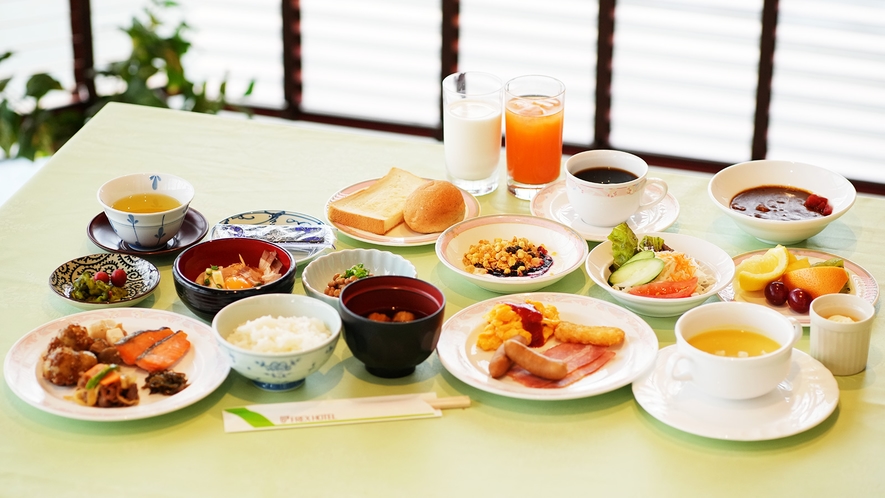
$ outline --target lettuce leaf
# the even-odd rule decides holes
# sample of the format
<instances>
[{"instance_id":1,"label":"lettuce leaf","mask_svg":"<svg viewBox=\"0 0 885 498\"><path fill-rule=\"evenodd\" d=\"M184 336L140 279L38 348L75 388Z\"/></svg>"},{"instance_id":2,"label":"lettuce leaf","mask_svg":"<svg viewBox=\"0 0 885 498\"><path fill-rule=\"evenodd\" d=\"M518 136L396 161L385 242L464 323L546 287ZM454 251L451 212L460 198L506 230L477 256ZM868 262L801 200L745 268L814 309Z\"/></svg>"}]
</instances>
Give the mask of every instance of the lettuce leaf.
<instances>
[{"instance_id":1,"label":"lettuce leaf","mask_svg":"<svg viewBox=\"0 0 885 498\"><path fill-rule=\"evenodd\" d=\"M634 254L638 252L638 239L634 232L629 227L625 221L615 227L607 237L612 243L612 253L614 260L612 267L618 268L631 258Z\"/></svg>"},{"instance_id":2,"label":"lettuce leaf","mask_svg":"<svg viewBox=\"0 0 885 498\"><path fill-rule=\"evenodd\" d=\"M659 237L648 236L644 236L642 240L639 245L639 248L643 250L650 250L658 252L664 250L665 246L663 238Z\"/></svg>"}]
</instances>

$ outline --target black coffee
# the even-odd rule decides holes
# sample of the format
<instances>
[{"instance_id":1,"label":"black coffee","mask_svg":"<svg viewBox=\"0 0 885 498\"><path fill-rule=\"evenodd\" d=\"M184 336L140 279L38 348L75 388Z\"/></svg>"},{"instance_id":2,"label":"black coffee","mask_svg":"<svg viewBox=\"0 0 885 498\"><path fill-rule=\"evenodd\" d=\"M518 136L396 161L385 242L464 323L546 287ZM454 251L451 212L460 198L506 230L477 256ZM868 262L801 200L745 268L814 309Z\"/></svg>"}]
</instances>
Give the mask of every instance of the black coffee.
<instances>
[{"instance_id":1,"label":"black coffee","mask_svg":"<svg viewBox=\"0 0 885 498\"><path fill-rule=\"evenodd\" d=\"M632 181L637 179L636 175L623 169L608 167L592 167L574 173L575 177L587 182L603 184L623 183Z\"/></svg>"}]
</instances>

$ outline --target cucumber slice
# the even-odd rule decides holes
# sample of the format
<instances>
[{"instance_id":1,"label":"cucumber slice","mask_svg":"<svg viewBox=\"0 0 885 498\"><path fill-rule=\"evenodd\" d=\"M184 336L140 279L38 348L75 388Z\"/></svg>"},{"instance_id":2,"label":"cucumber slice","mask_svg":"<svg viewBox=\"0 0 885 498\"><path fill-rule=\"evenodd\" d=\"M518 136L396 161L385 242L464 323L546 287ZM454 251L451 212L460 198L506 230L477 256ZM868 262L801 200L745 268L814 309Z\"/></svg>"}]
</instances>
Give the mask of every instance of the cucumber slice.
<instances>
[{"instance_id":1,"label":"cucumber slice","mask_svg":"<svg viewBox=\"0 0 885 498\"><path fill-rule=\"evenodd\" d=\"M647 258L634 261L629 261L609 276L609 284L621 287L631 287L644 284L651 281L659 275L665 266L664 262L657 258Z\"/></svg>"},{"instance_id":2,"label":"cucumber slice","mask_svg":"<svg viewBox=\"0 0 885 498\"><path fill-rule=\"evenodd\" d=\"M633 262L645 259L650 259L655 257L654 251L647 250L645 251L641 251L637 253L629 259L624 263L625 265Z\"/></svg>"}]
</instances>

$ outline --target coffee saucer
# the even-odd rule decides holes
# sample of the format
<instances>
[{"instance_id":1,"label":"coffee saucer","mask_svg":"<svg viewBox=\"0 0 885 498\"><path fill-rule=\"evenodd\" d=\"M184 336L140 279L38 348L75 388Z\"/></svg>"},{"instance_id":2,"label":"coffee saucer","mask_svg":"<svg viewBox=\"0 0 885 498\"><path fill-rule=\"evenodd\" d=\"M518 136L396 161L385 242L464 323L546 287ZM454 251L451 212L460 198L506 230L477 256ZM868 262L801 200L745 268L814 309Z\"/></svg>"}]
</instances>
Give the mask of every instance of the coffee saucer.
<instances>
[{"instance_id":1,"label":"coffee saucer","mask_svg":"<svg viewBox=\"0 0 885 498\"><path fill-rule=\"evenodd\" d=\"M633 382L632 389L637 402L652 416L665 424L688 433L715 439L742 441L760 441L787 437L813 428L828 418L836 408L839 398L838 384L832 374L819 362L804 352L793 348L789 375L775 390L757 398L737 401L712 397L699 391L689 382L672 379L667 372L667 363L677 346L668 346L658 352L655 366Z\"/></svg>"},{"instance_id":2,"label":"coffee saucer","mask_svg":"<svg viewBox=\"0 0 885 498\"><path fill-rule=\"evenodd\" d=\"M589 225L582 221L569 202L567 197L565 181L559 181L546 187L536 194L530 205L531 213L535 216L543 217L557 221L570 227L576 231L588 241L605 241L613 227L600 227ZM680 207L678 201L670 192L658 203L644 210L637 212L627 220L628 225L637 234L662 231L671 226L677 219ZM659 187L651 184L644 196L650 196L650 192Z\"/></svg>"},{"instance_id":3,"label":"coffee saucer","mask_svg":"<svg viewBox=\"0 0 885 498\"><path fill-rule=\"evenodd\" d=\"M179 232L162 247L148 250L139 250L132 247L121 239L113 229L105 213L101 212L87 225L87 233L91 241L99 247L113 253L143 256L171 254L180 251L197 243L208 233L209 226L204 216L193 208L189 208Z\"/></svg>"}]
</instances>

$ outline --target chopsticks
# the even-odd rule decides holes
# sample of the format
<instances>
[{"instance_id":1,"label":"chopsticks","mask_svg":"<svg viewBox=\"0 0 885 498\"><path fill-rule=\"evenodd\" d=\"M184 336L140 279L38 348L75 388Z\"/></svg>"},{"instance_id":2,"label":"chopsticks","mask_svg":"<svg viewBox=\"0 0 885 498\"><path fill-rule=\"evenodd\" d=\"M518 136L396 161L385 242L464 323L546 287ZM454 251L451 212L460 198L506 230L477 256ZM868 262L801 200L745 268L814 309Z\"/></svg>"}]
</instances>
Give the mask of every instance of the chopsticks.
<instances>
[{"instance_id":1,"label":"chopsticks","mask_svg":"<svg viewBox=\"0 0 885 498\"><path fill-rule=\"evenodd\" d=\"M465 408L469 407L471 403L470 397L465 395L463 396L456 396L440 398L427 399L426 402L435 409L442 409Z\"/></svg>"}]
</instances>

